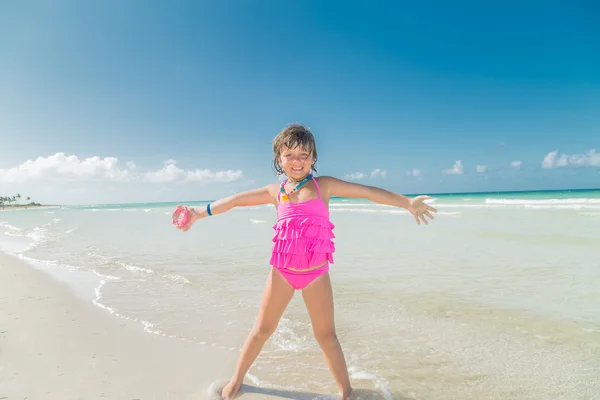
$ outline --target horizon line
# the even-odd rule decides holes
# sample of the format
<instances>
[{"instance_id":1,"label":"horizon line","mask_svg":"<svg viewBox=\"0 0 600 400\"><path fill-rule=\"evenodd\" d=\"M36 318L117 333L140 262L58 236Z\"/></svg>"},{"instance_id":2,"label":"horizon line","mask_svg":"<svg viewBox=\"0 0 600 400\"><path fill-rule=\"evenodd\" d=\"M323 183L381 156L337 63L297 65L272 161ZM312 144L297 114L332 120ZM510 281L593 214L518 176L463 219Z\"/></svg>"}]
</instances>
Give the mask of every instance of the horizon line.
<instances>
[{"instance_id":1,"label":"horizon line","mask_svg":"<svg viewBox=\"0 0 600 400\"><path fill-rule=\"evenodd\" d=\"M575 192L596 191L600 191L600 188L587 188L583 189L549 189L527 190L490 191L468 192L447 192L429 193L428 196L468 195L500 194L538 193L563 192ZM219 199L206 199L204 200L169 201L143 202L109 203L72 204L54 204L50 206L90 206L95 205L99 206L112 205L122 205L145 204L162 204L177 203L181 204L186 203L213 202ZM412 197L420 195L424 195L419 193L408 193L403 196ZM343 197L332 196L331 199L347 199ZM51 205L41 204L41 206L49 206Z\"/></svg>"}]
</instances>

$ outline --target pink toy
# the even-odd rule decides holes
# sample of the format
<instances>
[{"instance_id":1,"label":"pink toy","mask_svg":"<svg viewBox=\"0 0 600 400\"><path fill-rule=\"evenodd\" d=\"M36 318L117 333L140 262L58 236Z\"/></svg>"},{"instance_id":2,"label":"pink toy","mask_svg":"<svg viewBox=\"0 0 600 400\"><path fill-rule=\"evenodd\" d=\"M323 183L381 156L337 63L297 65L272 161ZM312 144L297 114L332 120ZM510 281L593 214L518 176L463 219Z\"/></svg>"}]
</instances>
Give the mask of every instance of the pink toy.
<instances>
[{"instance_id":1,"label":"pink toy","mask_svg":"<svg viewBox=\"0 0 600 400\"><path fill-rule=\"evenodd\" d=\"M178 206L175 210L172 217L173 224L178 227L184 227L187 222L189 214L189 211L186 207L182 206Z\"/></svg>"}]
</instances>

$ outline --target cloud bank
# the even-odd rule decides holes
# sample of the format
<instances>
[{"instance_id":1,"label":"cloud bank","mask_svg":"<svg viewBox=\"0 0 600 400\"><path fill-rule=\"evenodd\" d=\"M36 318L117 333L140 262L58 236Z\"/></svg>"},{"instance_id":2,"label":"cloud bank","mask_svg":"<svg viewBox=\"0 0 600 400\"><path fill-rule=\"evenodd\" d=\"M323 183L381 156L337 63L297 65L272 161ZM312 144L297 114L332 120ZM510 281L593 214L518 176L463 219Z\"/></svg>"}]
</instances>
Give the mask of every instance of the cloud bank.
<instances>
[{"instance_id":1,"label":"cloud bank","mask_svg":"<svg viewBox=\"0 0 600 400\"><path fill-rule=\"evenodd\" d=\"M85 181L98 180L114 182L120 182L141 181L159 183L184 182L232 182L243 178L243 171L235 170L213 171L209 169L184 170L176 166L176 160L168 160L164 162L162 168L154 171L139 172L136 164L132 161L127 161L122 167L116 157L103 157L95 156L82 159L75 155L67 155L63 153L57 153L47 157L39 157L34 160L28 160L18 166L10 168L0 168L0 183L19 183L31 181Z\"/></svg>"},{"instance_id":2,"label":"cloud bank","mask_svg":"<svg viewBox=\"0 0 600 400\"><path fill-rule=\"evenodd\" d=\"M386 177L388 171L377 168L378 169L374 169L371 173L367 174L362 172L356 172L343 175L343 179L350 180L362 180L367 178L368 177L373 178L377 178L381 177L382 178Z\"/></svg>"},{"instance_id":3,"label":"cloud bank","mask_svg":"<svg viewBox=\"0 0 600 400\"><path fill-rule=\"evenodd\" d=\"M596 149L589 149L586 153L574 154L570 155L566 154L561 154L559 157L559 151L557 150L550 152L545 156L541 164L542 168L549 169L561 167L600 167L600 154L596 153Z\"/></svg>"}]
</instances>

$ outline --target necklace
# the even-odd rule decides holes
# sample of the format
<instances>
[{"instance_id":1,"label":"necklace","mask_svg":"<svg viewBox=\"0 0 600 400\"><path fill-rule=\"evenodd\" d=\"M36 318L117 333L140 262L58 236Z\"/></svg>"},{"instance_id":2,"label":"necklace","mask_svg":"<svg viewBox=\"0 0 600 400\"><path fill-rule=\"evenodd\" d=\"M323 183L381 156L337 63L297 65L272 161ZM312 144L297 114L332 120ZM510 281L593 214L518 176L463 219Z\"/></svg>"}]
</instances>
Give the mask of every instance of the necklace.
<instances>
[{"instance_id":1,"label":"necklace","mask_svg":"<svg viewBox=\"0 0 600 400\"><path fill-rule=\"evenodd\" d=\"M289 196L297 191L307 182L312 178L312 174L309 174L308 176L301 181L289 192L285 192L284 188L285 182L285 180L283 183L280 188L281 196L281 200L284 201L289 201Z\"/></svg>"}]
</instances>

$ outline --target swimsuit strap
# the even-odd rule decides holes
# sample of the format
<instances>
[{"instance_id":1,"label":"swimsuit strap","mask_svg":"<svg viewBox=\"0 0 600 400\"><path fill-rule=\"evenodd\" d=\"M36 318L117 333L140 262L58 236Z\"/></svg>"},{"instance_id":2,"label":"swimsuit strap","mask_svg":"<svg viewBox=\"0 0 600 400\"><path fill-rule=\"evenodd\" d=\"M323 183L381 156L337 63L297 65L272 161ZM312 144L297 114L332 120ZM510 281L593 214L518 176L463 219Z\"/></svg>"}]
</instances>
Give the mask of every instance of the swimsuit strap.
<instances>
[{"instance_id":1,"label":"swimsuit strap","mask_svg":"<svg viewBox=\"0 0 600 400\"><path fill-rule=\"evenodd\" d=\"M289 179L285 179L280 185L280 189L283 188L283 187L288 180ZM281 190L279 190L278 193L278 197L277 199L279 204L280 202L281 194Z\"/></svg>"},{"instance_id":2,"label":"swimsuit strap","mask_svg":"<svg viewBox=\"0 0 600 400\"><path fill-rule=\"evenodd\" d=\"M321 193L320 188L315 177L313 175L312 179L314 182L318 192L319 199L321 199Z\"/></svg>"}]
</instances>

